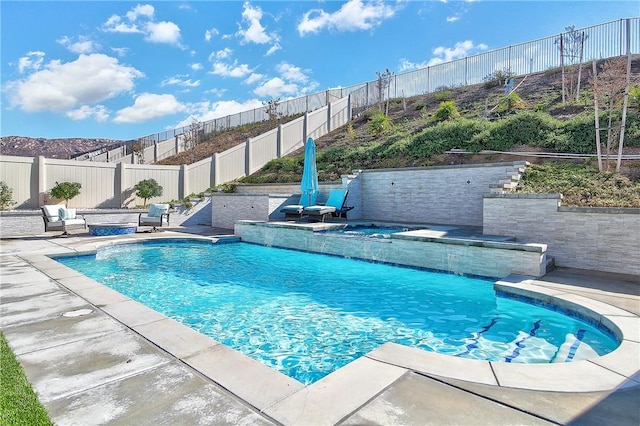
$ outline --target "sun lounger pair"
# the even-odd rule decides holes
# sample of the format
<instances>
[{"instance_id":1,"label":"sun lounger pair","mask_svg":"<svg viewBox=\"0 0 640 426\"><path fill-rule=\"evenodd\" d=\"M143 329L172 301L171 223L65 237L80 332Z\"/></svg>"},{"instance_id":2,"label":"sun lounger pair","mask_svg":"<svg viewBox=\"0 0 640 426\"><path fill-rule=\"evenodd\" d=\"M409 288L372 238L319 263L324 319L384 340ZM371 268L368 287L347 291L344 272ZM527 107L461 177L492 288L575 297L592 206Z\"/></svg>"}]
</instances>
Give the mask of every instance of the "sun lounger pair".
<instances>
[{"instance_id":1,"label":"sun lounger pair","mask_svg":"<svg viewBox=\"0 0 640 426\"><path fill-rule=\"evenodd\" d=\"M324 222L327 217L339 217L346 218L347 212L354 207L346 206L348 190L344 189L332 189L325 204L321 205L304 206L304 194L297 205L288 205L283 207L280 211L285 213L285 219L290 219L292 218L299 219L305 216L310 220Z\"/></svg>"}]
</instances>

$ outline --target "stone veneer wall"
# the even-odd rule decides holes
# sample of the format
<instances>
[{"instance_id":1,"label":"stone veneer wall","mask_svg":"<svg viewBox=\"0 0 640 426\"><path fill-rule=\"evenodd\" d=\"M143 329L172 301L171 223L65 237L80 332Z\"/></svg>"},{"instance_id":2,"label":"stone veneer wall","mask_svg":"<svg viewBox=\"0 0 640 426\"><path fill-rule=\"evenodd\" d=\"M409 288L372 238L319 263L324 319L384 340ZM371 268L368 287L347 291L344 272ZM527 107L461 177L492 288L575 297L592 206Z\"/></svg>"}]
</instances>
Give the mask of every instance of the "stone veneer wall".
<instances>
[{"instance_id":1,"label":"stone veneer wall","mask_svg":"<svg viewBox=\"0 0 640 426\"><path fill-rule=\"evenodd\" d=\"M554 258L555 264L559 266L628 274L640 275L640 208L615 209L609 208L562 207L560 194L531 195L527 194L505 194L501 195L489 195L484 198L483 221L483 234L514 236L522 240L546 244L548 248L547 255Z\"/></svg>"},{"instance_id":2,"label":"stone veneer wall","mask_svg":"<svg viewBox=\"0 0 640 426\"><path fill-rule=\"evenodd\" d=\"M511 174L518 163L501 163L427 167L403 169L366 170L360 173L362 209L361 217L365 219L411 223L429 223L458 225L479 226L483 225L483 195L490 193L490 186L497 184L506 176Z\"/></svg>"},{"instance_id":3,"label":"stone veneer wall","mask_svg":"<svg viewBox=\"0 0 640 426\"><path fill-rule=\"evenodd\" d=\"M525 162L504 163L373 170L360 171L342 177L342 182L324 183L320 185L319 203L324 202L331 188L348 187L347 205L354 207L348 214L348 219L358 219L412 223L426 223L473 226L482 226L483 195L491 193L491 187L512 176ZM281 220L285 217L278 212L281 205L297 204L300 191L298 184L261 184L257 185L239 185L233 194L215 194L212 199L212 227L230 228L236 220ZM269 193L272 199L263 198Z\"/></svg>"}]
</instances>

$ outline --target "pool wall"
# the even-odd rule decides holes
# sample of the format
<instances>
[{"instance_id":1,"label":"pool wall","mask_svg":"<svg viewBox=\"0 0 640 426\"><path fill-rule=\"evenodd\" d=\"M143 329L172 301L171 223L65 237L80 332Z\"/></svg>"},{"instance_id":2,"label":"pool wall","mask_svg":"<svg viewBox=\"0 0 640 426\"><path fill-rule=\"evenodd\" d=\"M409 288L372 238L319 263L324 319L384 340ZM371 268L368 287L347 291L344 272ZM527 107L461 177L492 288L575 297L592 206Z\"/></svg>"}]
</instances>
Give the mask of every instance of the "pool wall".
<instances>
[{"instance_id":1,"label":"pool wall","mask_svg":"<svg viewBox=\"0 0 640 426\"><path fill-rule=\"evenodd\" d=\"M422 235L419 230L392 234L389 240L343 238L316 232L313 225L252 221L238 221L235 225L235 233L242 241L269 246L286 248L380 262L410 266L463 274L501 278L512 274L539 277L546 273L546 246L542 244L530 244L445 238Z\"/></svg>"}]
</instances>

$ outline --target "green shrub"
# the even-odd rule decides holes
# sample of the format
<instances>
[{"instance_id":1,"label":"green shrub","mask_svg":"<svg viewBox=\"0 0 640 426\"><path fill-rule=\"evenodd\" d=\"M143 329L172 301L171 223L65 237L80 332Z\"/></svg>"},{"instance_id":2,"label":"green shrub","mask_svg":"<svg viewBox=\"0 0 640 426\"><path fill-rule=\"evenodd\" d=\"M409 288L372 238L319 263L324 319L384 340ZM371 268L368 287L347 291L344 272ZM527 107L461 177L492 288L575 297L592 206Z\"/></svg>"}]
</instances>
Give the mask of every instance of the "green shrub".
<instances>
[{"instance_id":1,"label":"green shrub","mask_svg":"<svg viewBox=\"0 0 640 426\"><path fill-rule=\"evenodd\" d=\"M502 98L499 103L498 107L495 112L501 113L510 112L515 109L522 109L526 107L526 104L516 92L513 92L508 95Z\"/></svg>"},{"instance_id":2,"label":"green shrub","mask_svg":"<svg viewBox=\"0 0 640 426\"><path fill-rule=\"evenodd\" d=\"M435 121L441 122L443 121L455 119L460 117L460 113L457 108L454 101L442 101L439 106L433 117Z\"/></svg>"},{"instance_id":3,"label":"green shrub","mask_svg":"<svg viewBox=\"0 0 640 426\"><path fill-rule=\"evenodd\" d=\"M548 115L543 113L521 112L501 120L497 121L491 130L485 147L492 150L505 151L518 144L523 145L543 147L552 147L554 144L558 122Z\"/></svg>"},{"instance_id":4,"label":"green shrub","mask_svg":"<svg viewBox=\"0 0 640 426\"><path fill-rule=\"evenodd\" d=\"M223 184L217 186L217 187L221 192L228 193L234 193L238 184L235 182L228 182Z\"/></svg>"},{"instance_id":5,"label":"green shrub","mask_svg":"<svg viewBox=\"0 0 640 426\"><path fill-rule=\"evenodd\" d=\"M389 117L380 111L378 110L374 110L368 117L368 123L367 125L370 133L374 135L380 135L389 132L393 127L392 123Z\"/></svg>"},{"instance_id":6,"label":"green shrub","mask_svg":"<svg viewBox=\"0 0 640 426\"><path fill-rule=\"evenodd\" d=\"M480 121L465 119L463 118L458 120L441 122L424 130L416 135L413 140L406 148L406 154L413 158L421 158L442 153L453 148L468 149L476 152L483 148L472 145L473 137L488 128L491 124L485 121Z\"/></svg>"},{"instance_id":7,"label":"green shrub","mask_svg":"<svg viewBox=\"0 0 640 426\"><path fill-rule=\"evenodd\" d=\"M501 87L510 79L515 77L515 74L508 69L504 69L503 71L497 70L489 74L483 78L484 86L488 88L497 87Z\"/></svg>"},{"instance_id":8,"label":"green shrub","mask_svg":"<svg viewBox=\"0 0 640 426\"><path fill-rule=\"evenodd\" d=\"M12 190L4 181L0 181L0 210L9 210L7 209L16 202L12 198Z\"/></svg>"},{"instance_id":9,"label":"green shrub","mask_svg":"<svg viewBox=\"0 0 640 426\"><path fill-rule=\"evenodd\" d=\"M629 147L640 147L640 114L628 114L627 118L625 130L624 146Z\"/></svg>"},{"instance_id":10,"label":"green shrub","mask_svg":"<svg viewBox=\"0 0 640 426\"><path fill-rule=\"evenodd\" d=\"M636 108L637 112L640 112L640 85L637 85L630 88L629 97L629 101L631 106Z\"/></svg>"},{"instance_id":11,"label":"green shrub","mask_svg":"<svg viewBox=\"0 0 640 426\"><path fill-rule=\"evenodd\" d=\"M351 142L355 141L357 134L354 129L353 127L353 123L351 122L349 122L347 126L346 136L347 140L348 140Z\"/></svg>"},{"instance_id":12,"label":"green shrub","mask_svg":"<svg viewBox=\"0 0 640 426\"><path fill-rule=\"evenodd\" d=\"M146 179L148 180L143 180L137 183L133 188L136 192L136 196L144 199L144 207L146 208L148 198L158 197L163 194L163 187L158 184L154 179Z\"/></svg>"},{"instance_id":13,"label":"green shrub","mask_svg":"<svg viewBox=\"0 0 640 426\"><path fill-rule=\"evenodd\" d=\"M433 99L439 102L448 101L452 100L453 98L453 91L445 86L436 89L432 95Z\"/></svg>"},{"instance_id":14,"label":"green shrub","mask_svg":"<svg viewBox=\"0 0 640 426\"><path fill-rule=\"evenodd\" d=\"M68 205L68 201L73 198L80 194L81 184L76 182L62 182L60 183L56 182L55 186L51 189L50 193L53 198L57 199L61 199L65 201L65 205Z\"/></svg>"}]
</instances>

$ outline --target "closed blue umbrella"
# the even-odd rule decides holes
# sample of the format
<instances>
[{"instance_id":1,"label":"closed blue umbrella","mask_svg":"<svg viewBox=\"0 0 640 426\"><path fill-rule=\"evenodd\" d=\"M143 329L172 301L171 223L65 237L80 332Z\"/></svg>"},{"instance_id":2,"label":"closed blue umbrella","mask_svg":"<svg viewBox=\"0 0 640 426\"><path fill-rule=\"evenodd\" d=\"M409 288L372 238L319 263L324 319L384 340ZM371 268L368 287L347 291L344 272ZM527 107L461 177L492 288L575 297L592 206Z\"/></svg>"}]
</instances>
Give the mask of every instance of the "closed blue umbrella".
<instances>
[{"instance_id":1,"label":"closed blue umbrella","mask_svg":"<svg viewBox=\"0 0 640 426\"><path fill-rule=\"evenodd\" d=\"M300 186L302 193L301 201L307 205L314 205L318 194L318 177L316 161L316 150L313 138L308 138L305 147L305 152L304 165L301 184Z\"/></svg>"}]
</instances>

